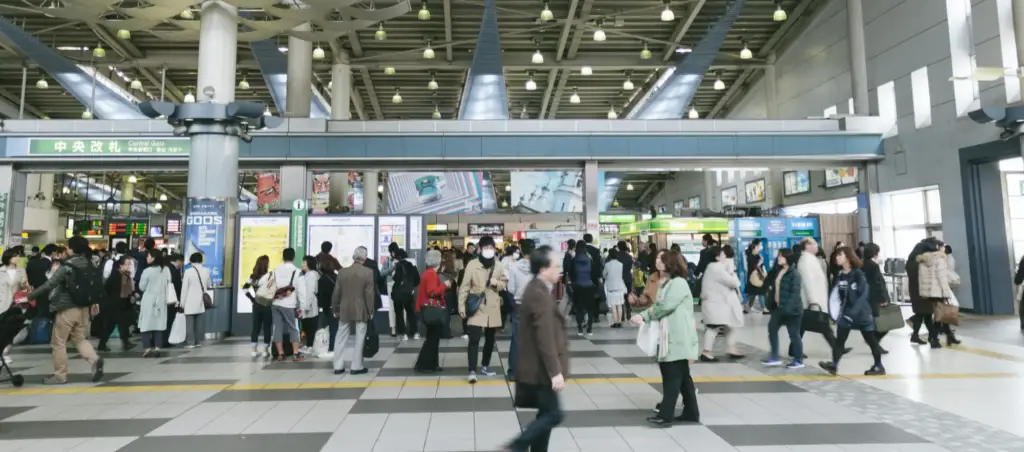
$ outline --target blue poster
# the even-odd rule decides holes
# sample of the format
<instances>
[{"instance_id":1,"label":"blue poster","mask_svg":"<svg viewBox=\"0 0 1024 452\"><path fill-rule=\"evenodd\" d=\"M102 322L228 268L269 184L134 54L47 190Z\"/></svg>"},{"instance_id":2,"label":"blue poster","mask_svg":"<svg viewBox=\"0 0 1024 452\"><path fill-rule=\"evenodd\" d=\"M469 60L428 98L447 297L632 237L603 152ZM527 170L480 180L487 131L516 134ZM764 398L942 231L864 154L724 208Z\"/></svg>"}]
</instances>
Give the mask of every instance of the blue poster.
<instances>
[{"instance_id":1,"label":"blue poster","mask_svg":"<svg viewBox=\"0 0 1024 452\"><path fill-rule=\"evenodd\" d=\"M222 286L224 279L224 262L226 208L224 200L211 198L188 198L188 204L185 231L185 259L187 263L191 255L197 251L204 255L204 266L209 270L214 286Z\"/></svg>"}]
</instances>

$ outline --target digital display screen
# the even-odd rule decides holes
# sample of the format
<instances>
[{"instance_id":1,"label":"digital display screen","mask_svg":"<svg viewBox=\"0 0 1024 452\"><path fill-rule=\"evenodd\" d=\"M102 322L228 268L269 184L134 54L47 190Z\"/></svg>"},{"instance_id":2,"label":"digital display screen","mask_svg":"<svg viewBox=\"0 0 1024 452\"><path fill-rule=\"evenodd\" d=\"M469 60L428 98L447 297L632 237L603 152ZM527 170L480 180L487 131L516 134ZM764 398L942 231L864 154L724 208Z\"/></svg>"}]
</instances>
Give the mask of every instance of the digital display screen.
<instances>
[{"instance_id":1,"label":"digital display screen","mask_svg":"<svg viewBox=\"0 0 1024 452\"><path fill-rule=\"evenodd\" d=\"M468 224L468 235L473 236L481 236L485 235L494 236L504 236L504 224Z\"/></svg>"},{"instance_id":2,"label":"digital display screen","mask_svg":"<svg viewBox=\"0 0 1024 452\"><path fill-rule=\"evenodd\" d=\"M134 220L130 221L120 220L113 220L109 222L107 229L109 236L123 236L127 235L138 236L147 236L149 233L149 225L148 221L142 220Z\"/></svg>"},{"instance_id":3,"label":"digital display screen","mask_svg":"<svg viewBox=\"0 0 1024 452\"><path fill-rule=\"evenodd\" d=\"M176 214L169 214L167 217L166 228L166 232L168 235L173 234L180 234L182 230L181 216Z\"/></svg>"},{"instance_id":4,"label":"digital display screen","mask_svg":"<svg viewBox=\"0 0 1024 452\"><path fill-rule=\"evenodd\" d=\"M104 232L105 232L103 220L74 220L73 229L74 234L80 235L86 237L98 237L103 236Z\"/></svg>"},{"instance_id":5,"label":"digital display screen","mask_svg":"<svg viewBox=\"0 0 1024 452\"><path fill-rule=\"evenodd\" d=\"M127 230L128 224L124 221L111 221L108 225L108 236L120 236L127 235Z\"/></svg>"},{"instance_id":6,"label":"digital display screen","mask_svg":"<svg viewBox=\"0 0 1024 452\"><path fill-rule=\"evenodd\" d=\"M159 226L152 226L151 228L150 226L149 236L152 237L161 237L164 235L163 232L163 227Z\"/></svg>"}]
</instances>

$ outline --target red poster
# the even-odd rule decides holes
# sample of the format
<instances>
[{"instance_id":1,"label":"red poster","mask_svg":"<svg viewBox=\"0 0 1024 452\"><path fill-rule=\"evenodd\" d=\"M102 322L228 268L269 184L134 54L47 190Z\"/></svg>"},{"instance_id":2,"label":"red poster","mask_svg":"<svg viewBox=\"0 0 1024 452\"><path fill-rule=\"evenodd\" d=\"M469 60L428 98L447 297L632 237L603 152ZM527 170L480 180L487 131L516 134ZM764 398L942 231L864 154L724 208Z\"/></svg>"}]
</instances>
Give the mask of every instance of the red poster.
<instances>
[{"instance_id":1,"label":"red poster","mask_svg":"<svg viewBox=\"0 0 1024 452\"><path fill-rule=\"evenodd\" d=\"M257 207L259 211L265 211L278 208L280 204L280 176L278 172L267 172L258 174L257 185Z\"/></svg>"}]
</instances>

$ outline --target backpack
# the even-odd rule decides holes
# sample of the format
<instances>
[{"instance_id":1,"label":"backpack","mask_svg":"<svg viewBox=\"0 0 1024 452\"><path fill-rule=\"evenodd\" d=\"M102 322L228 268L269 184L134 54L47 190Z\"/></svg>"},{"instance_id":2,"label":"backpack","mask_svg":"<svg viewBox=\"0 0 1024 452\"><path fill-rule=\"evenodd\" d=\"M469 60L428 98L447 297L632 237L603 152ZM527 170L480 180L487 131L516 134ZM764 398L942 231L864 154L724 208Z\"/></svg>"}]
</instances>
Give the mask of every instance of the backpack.
<instances>
[{"instance_id":1,"label":"backpack","mask_svg":"<svg viewBox=\"0 0 1024 452\"><path fill-rule=\"evenodd\" d=\"M102 271L90 262L87 261L84 266L80 268L67 264L71 272L68 285L68 289L71 300L74 305L80 307L89 307L93 305L101 303L106 298L106 294L102 276Z\"/></svg>"},{"instance_id":2,"label":"backpack","mask_svg":"<svg viewBox=\"0 0 1024 452\"><path fill-rule=\"evenodd\" d=\"M270 306L276 297L275 296L277 290L275 277L272 271L268 275L267 283L261 287L257 287L255 294L256 303L263 306Z\"/></svg>"}]
</instances>

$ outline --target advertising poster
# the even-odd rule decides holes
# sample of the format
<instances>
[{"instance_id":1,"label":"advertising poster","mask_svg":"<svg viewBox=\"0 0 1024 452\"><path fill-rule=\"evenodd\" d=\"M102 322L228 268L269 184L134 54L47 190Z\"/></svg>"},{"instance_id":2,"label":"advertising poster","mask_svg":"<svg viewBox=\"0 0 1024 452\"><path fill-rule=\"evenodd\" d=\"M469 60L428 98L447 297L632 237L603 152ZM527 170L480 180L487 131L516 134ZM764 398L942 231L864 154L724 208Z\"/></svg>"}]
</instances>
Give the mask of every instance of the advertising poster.
<instances>
[{"instance_id":1,"label":"advertising poster","mask_svg":"<svg viewBox=\"0 0 1024 452\"><path fill-rule=\"evenodd\" d=\"M259 217L241 217L239 233L239 258L236 282L237 298L237 313L252 313L252 305L245 296L245 292L242 288L248 279L257 260L261 256L265 255L269 257L271 270L281 263L283 249L289 246L289 234L290 218L286 216L263 216Z\"/></svg>"},{"instance_id":2,"label":"advertising poster","mask_svg":"<svg viewBox=\"0 0 1024 452\"><path fill-rule=\"evenodd\" d=\"M354 172L349 172L349 185L347 194L348 200L348 204L351 208L352 212L363 212L363 185L358 173Z\"/></svg>"},{"instance_id":3,"label":"advertising poster","mask_svg":"<svg viewBox=\"0 0 1024 452\"><path fill-rule=\"evenodd\" d=\"M745 203L763 202L766 198L765 191L765 179L758 179L758 180L747 182L745 185Z\"/></svg>"},{"instance_id":4,"label":"advertising poster","mask_svg":"<svg viewBox=\"0 0 1024 452\"><path fill-rule=\"evenodd\" d=\"M810 188L809 171L805 170L798 171L783 172L784 195L788 196L806 193L810 192Z\"/></svg>"},{"instance_id":5,"label":"advertising poster","mask_svg":"<svg viewBox=\"0 0 1024 452\"><path fill-rule=\"evenodd\" d=\"M825 188L831 188L844 185L853 184L858 182L858 171L856 167L846 167L844 168L830 168L825 170Z\"/></svg>"},{"instance_id":6,"label":"advertising poster","mask_svg":"<svg viewBox=\"0 0 1024 452\"><path fill-rule=\"evenodd\" d=\"M510 174L512 190L512 207L515 212L524 213L563 213L584 212L584 175L582 170L571 170L569 171L515 171ZM619 185L620 177L598 172L598 182L599 208L602 212L608 209Z\"/></svg>"},{"instance_id":7,"label":"advertising poster","mask_svg":"<svg viewBox=\"0 0 1024 452\"><path fill-rule=\"evenodd\" d=\"M423 218L418 216L409 216L410 223L409 230L410 228L409 250L418 250L423 248Z\"/></svg>"},{"instance_id":8,"label":"advertising poster","mask_svg":"<svg viewBox=\"0 0 1024 452\"><path fill-rule=\"evenodd\" d=\"M226 207L224 200L211 198L189 198L187 207L185 233L185 256L190 256L197 251L204 255L204 266L209 270L214 287L223 286L225 257L224 252L225 235Z\"/></svg>"},{"instance_id":9,"label":"advertising poster","mask_svg":"<svg viewBox=\"0 0 1024 452\"><path fill-rule=\"evenodd\" d=\"M721 190L721 200L723 206L732 206L738 204L738 188L734 186L732 187Z\"/></svg>"},{"instance_id":10,"label":"advertising poster","mask_svg":"<svg viewBox=\"0 0 1024 452\"><path fill-rule=\"evenodd\" d=\"M326 213L330 200L330 181L328 173L314 172L313 177L312 197L311 195L313 213L318 214Z\"/></svg>"},{"instance_id":11,"label":"advertising poster","mask_svg":"<svg viewBox=\"0 0 1024 452\"><path fill-rule=\"evenodd\" d=\"M258 174L257 183L257 205L258 211L265 212L279 207L280 201L280 176L278 172L266 172Z\"/></svg>"},{"instance_id":12,"label":"advertising poster","mask_svg":"<svg viewBox=\"0 0 1024 452\"><path fill-rule=\"evenodd\" d=\"M545 245L550 246L552 250L552 261L560 266L565 253L568 251L568 241L571 239L578 239L584 234L580 231L566 230L551 230L547 231L529 230L526 233L527 238L534 240L537 247Z\"/></svg>"},{"instance_id":13,"label":"advertising poster","mask_svg":"<svg viewBox=\"0 0 1024 452\"><path fill-rule=\"evenodd\" d=\"M406 232L405 217L391 217L384 216L379 217L378 234L378 263L383 267L390 259L388 247L393 241L401 248L408 250L406 239Z\"/></svg>"},{"instance_id":14,"label":"advertising poster","mask_svg":"<svg viewBox=\"0 0 1024 452\"><path fill-rule=\"evenodd\" d=\"M307 219L308 229L307 249L318 250L323 242L330 242L333 246L331 253L344 267L353 264L353 254L355 249L360 246L366 247L368 251L368 258L375 259L375 218L371 216L312 216Z\"/></svg>"},{"instance_id":15,"label":"advertising poster","mask_svg":"<svg viewBox=\"0 0 1024 452\"><path fill-rule=\"evenodd\" d=\"M494 191L488 174L483 172L393 172L388 175L388 187L387 212L393 214L415 214L419 213L440 214L479 213L494 213L497 207Z\"/></svg>"}]
</instances>

